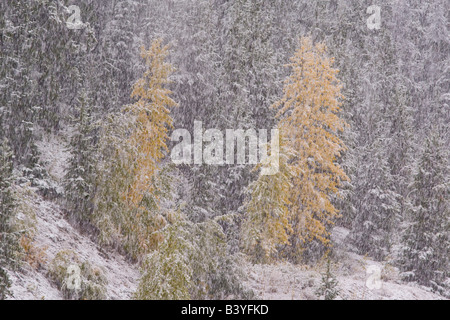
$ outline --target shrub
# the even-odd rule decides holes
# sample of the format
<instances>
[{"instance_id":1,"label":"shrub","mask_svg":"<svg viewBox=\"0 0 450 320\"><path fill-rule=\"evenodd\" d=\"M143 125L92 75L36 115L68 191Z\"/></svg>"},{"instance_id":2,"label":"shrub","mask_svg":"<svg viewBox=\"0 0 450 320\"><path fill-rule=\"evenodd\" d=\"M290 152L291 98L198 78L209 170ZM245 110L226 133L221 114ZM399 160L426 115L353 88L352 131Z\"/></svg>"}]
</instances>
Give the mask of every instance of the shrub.
<instances>
[{"instance_id":1,"label":"shrub","mask_svg":"<svg viewBox=\"0 0 450 320\"><path fill-rule=\"evenodd\" d=\"M106 299L106 291L107 280L102 271L99 267L93 266L87 261L81 262L78 256L72 251L66 250L64 251L60 251L51 262L49 273L50 278L54 280L66 299L77 300L99 300Z\"/></svg>"}]
</instances>

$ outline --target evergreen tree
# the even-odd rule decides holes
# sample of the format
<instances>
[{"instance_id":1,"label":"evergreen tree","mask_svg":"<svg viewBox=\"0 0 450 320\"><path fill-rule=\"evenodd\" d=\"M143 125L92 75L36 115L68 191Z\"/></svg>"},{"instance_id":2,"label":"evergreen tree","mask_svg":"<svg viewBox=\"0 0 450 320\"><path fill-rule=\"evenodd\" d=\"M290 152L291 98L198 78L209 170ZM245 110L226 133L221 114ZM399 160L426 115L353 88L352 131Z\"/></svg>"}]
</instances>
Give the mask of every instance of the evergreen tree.
<instances>
[{"instance_id":1,"label":"evergreen tree","mask_svg":"<svg viewBox=\"0 0 450 320\"><path fill-rule=\"evenodd\" d=\"M276 56L272 44L272 23L274 7L272 1L240 0L233 0L223 5L224 14L223 33L221 44L223 59L223 86L220 92L221 97L220 110L221 117L220 128L247 129L271 129L274 124L273 111L269 106L275 101L280 85L277 80ZM223 213L235 212L242 205L245 194L245 189L254 177L248 165L227 165L220 169L220 183L222 198L220 207Z\"/></svg>"},{"instance_id":2,"label":"evergreen tree","mask_svg":"<svg viewBox=\"0 0 450 320\"><path fill-rule=\"evenodd\" d=\"M16 254L19 249L18 244L18 235L13 226L15 215L15 201L12 192L12 174L13 166L12 159L13 155L6 139L3 139L0 145L0 300L5 299L10 293L8 289L10 285L10 283L7 272L5 268L13 268L17 265Z\"/></svg>"},{"instance_id":3,"label":"evergreen tree","mask_svg":"<svg viewBox=\"0 0 450 320\"><path fill-rule=\"evenodd\" d=\"M383 259L390 253L393 233L400 214L399 194L395 190L395 179L391 173L386 153L388 148L385 144L385 140L380 138L364 150L367 159L362 159L366 161L370 158L370 163L359 163L360 167L358 168L357 175L360 180L355 183L355 192L352 199L353 203L357 209L357 213L353 221L350 236L351 243L355 245L358 250L361 254L369 254L376 259Z\"/></svg>"},{"instance_id":4,"label":"evergreen tree","mask_svg":"<svg viewBox=\"0 0 450 320\"><path fill-rule=\"evenodd\" d=\"M409 281L415 281L423 285L430 286L440 293L449 293L449 288L443 284L448 281L450 274L449 264L450 232L449 174L448 153L440 136L436 133L426 140L426 147L423 152L418 163L413 182L409 189L410 199L410 204L407 208L406 220L408 224L403 236L399 262L405 278Z\"/></svg>"},{"instance_id":5,"label":"evergreen tree","mask_svg":"<svg viewBox=\"0 0 450 320\"><path fill-rule=\"evenodd\" d=\"M285 245L289 245L289 237L292 232L290 210L290 190L293 188L291 183L293 175L288 163L289 159L294 153L285 146L286 142L282 142L279 154L279 171L274 175L260 175L256 181L250 184L247 191L249 195L244 205L246 212L246 218L242 226L242 238L244 249L254 257L257 262L269 262L276 257L280 246Z\"/></svg>"},{"instance_id":6,"label":"evergreen tree","mask_svg":"<svg viewBox=\"0 0 450 320\"><path fill-rule=\"evenodd\" d=\"M137 79L139 62L138 57L134 54L145 39L139 39L138 34L139 11L147 9L141 8L140 1L120 0L105 4L97 9L106 13L98 12L99 15L107 15L103 20L104 25L102 29L101 38L99 38L97 47L98 53L95 58L90 67L98 73L91 75L95 78L92 80L94 95L98 90L94 102L110 112L119 110L125 105L132 102L128 93L129 88L129 84ZM102 63L101 68L98 67L99 58Z\"/></svg>"},{"instance_id":7,"label":"evergreen tree","mask_svg":"<svg viewBox=\"0 0 450 320\"><path fill-rule=\"evenodd\" d=\"M165 25L173 23L173 19L183 22L186 28L181 29L177 28L176 34L172 36L171 40L174 44L174 48L182 48L182 50L175 50L172 59L178 68L173 86L174 96L179 103L179 107L174 111L173 116L178 128L194 128L194 121L202 121L204 128L225 128L224 124L225 120L223 110L225 104L224 97L224 71L223 60L220 53L220 39L219 35L221 31L218 12L216 3L207 0L193 1L189 0L177 3L178 8L171 11L178 16L169 19ZM192 221L199 222L209 217L216 216L222 213L220 203L223 196L223 188L217 178L220 171L219 167L204 165L178 167L189 181L190 193L185 212Z\"/></svg>"},{"instance_id":8,"label":"evergreen tree","mask_svg":"<svg viewBox=\"0 0 450 320\"><path fill-rule=\"evenodd\" d=\"M182 215L172 214L171 222L161 231L164 239L158 249L152 252L144 263L142 277L135 295L136 299L147 300L208 299L245 298L251 297L251 293L242 286L242 278L233 257L228 255L226 237L221 226L213 219L200 223L192 223Z\"/></svg>"},{"instance_id":9,"label":"evergreen tree","mask_svg":"<svg viewBox=\"0 0 450 320\"><path fill-rule=\"evenodd\" d=\"M72 156L68 159L68 166L64 181L65 193L65 197L67 201L67 207L70 213L77 222L86 223L90 222L93 207L93 203L95 174L95 145L96 141L95 134L95 126L89 99L84 91L79 100L79 107L77 111L77 115L73 120L75 129L70 141L68 148Z\"/></svg>"},{"instance_id":10,"label":"evergreen tree","mask_svg":"<svg viewBox=\"0 0 450 320\"><path fill-rule=\"evenodd\" d=\"M271 1L235 0L230 2L229 14L225 23L226 36L224 44L224 60L227 83L229 84L229 90L225 93L231 95L228 101L227 112L230 116L228 125L233 128L252 128L256 124L264 128L271 128L273 124L273 112L269 107L275 99L279 86L276 80L277 72L275 65L275 54L272 44L272 33L273 5Z\"/></svg>"},{"instance_id":11,"label":"evergreen tree","mask_svg":"<svg viewBox=\"0 0 450 320\"><path fill-rule=\"evenodd\" d=\"M368 54L367 59L362 61L356 60L366 72L358 74L360 86L352 83L352 87L366 87L364 91L359 91L352 101L358 103L358 110L351 110L351 114L356 113L354 117L354 125L357 135L352 153L353 191L349 198L351 205L348 209L352 211L351 231L350 238L351 242L361 254L368 254L379 260L387 258L391 252L392 247L396 242L396 232L403 208L402 199L404 195L409 176L407 162L410 155L411 142L408 138L411 121L411 116L407 103L407 94L404 86L405 82L399 71L399 62L396 56L396 48L390 28L385 27L371 35L367 34L361 41L361 50L366 50ZM391 17L391 6L387 5L383 7L385 14L382 24L389 25ZM371 83L370 91L364 82Z\"/></svg>"},{"instance_id":12,"label":"evergreen tree","mask_svg":"<svg viewBox=\"0 0 450 320\"><path fill-rule=\"evenodd\" d=\"M140 300L187 300L191 298L191 292L194 286L193 281L193 271L190 262L194 255L195 249L188 240L190 236L188 232L178 223L167 227L164 231L164 241L157 250L150 254L144 264L142 277L135 297Z\"/></svg>"},{"instance_id":13,"label":"evergreen tree","mask_svg":"<svg viewBox=\"0 0 450 320\"><path fill-rule=\"evenodd\" d=\"M56 0L42 1L31 1L19 0L0 3L0 41L2 49L0 53L0 103L3 115L2 125L5 136L9 139L14 155L14 163L26 166L30 173L38 163L38 154L36 144L36 132L39 125L47 132L60 129L60 122L65 117L63 107L70 104L78 94L79 87L85 66L83 56L90 50L93 39L92 29L88 26L83 30L73 33L66 25L66 8L63 1Z\"/></svg>"},{"instance_id":14,"label":"evergreen tree","mask_svg":"<svg viewBox=\"0 0 450 320\"><path fill-rule=\"evenodd\" d=\"M331 260L329 257L327 261L326 271L322 274L321 283L321 284L316 293L319 298L322 297L326 300L334 300L339 294L339 290L337 289L338 283L337 279L335 277L332 272L331 267Z\"/></svg>"}]
</instances>

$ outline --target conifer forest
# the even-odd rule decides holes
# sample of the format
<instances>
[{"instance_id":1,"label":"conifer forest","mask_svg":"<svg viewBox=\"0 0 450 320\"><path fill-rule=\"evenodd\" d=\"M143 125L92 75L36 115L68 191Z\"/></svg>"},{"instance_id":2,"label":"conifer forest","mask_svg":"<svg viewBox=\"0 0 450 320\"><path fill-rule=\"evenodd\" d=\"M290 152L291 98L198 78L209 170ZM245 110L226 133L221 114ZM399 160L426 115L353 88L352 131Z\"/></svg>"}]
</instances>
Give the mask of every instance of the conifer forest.
<instances>
[{"instance_id":1,"label":"conifer forest","mask_svg":"<svg viewBox=\"0 0 450 320\"><path fill-rule=\"evenodd\" d=\"M450 294L450 1L444 0L0 0L0 300L411 300L447 300Z\"/></svg>"}]
</instances>

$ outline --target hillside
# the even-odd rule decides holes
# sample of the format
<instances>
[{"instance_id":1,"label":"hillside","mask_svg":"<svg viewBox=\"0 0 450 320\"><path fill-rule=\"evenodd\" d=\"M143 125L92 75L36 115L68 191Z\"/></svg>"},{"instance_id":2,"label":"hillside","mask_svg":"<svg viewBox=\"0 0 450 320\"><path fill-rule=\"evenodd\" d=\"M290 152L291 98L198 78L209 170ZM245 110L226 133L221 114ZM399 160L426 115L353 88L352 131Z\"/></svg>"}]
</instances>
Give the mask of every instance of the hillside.
<instances>
[{"instance_id":1,"label":"hillside","mask_svg":"<svg viewBox=\"0 0 450 320\"><path fill-rule=\"evenodd\" d=\"M36 193L37 189L27 185L17 187L19 194L25 195L22 206L28 208L28 217L20 215L18 219L28 219L32 216L36 231L33 246L42 250L41 262L37 268L26 263L22 264L20 271L10 272L12 299L27 300L64 300L63 294L49 275L50 263L58 252L70 250L76 253L81 260L86 260L101 269L107 279L106 292L106 299L118 299L123 300L132 299L139 283L140 275L138 266L112 249L103 249L85 233L81 233L79 229L70 224L58 201L48 201ZM348 251L345 240L349 233L348 229L337 227L333 232L338 259L334 272L338 281L340 293L339 299L352 300L440 300L446 298L435 294L428 288L403 282L400 279L398 269L388 264L375 261ZM279 263L272 265L259 265L241 261L246 277L245 285L255 293L255 298L266 300L314 300L319 299L315 293L320 284L321 273L323 272L323 264L312 267L306 265L296 266L289 263ZM66 162L67 156L62 138L54 136L46 136L40 145L40 151L45 157L46 168L56 186L60 183ZM382 288L371 290L366 285L367 277L366 270L369 265L379 266L382 271Z\"/></svg>"},{"instance_id":2,"label":"hillside","mask_svg":"<svg viewBox=\"0 0 450 320\"><path fill-rule=\"evenodd\" d=\"M395 1L335 0L17 0L0 2L0 299L127 300L233 300L276 299L365 300L394 299L437 300L450 299L450 0Z\"/></svg>"}]
</instances>

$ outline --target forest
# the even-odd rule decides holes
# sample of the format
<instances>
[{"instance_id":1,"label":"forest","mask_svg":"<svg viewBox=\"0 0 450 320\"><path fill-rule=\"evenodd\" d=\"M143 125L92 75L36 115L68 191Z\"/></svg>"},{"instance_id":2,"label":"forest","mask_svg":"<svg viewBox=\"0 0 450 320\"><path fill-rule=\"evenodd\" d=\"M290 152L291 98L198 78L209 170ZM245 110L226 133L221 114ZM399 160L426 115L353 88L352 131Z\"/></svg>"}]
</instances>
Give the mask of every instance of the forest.
<instances>
[{"instance_id":1,"label":"forest","mask_svg":"<svg viewBox=\"0 0 450 320\"><path fill-rule=\"evenodd\" d=\"M20 299L21 292L32 290L19 282L27 276L37 283L35 299L54 291L63 299L111 299L114 276L80 248L86 242L101 255L131 268L117 268L133 283L124 298L143 300L211 300L264 298L255 286L249 285L258 270L315 270L311 295L317 299L350 299L351 283L343 278L345 262L353 256L383 266L382 280L429 293L433 298L450 299L450 166L449 158L450 132L450 2L445 0L294 0L16 0L0 1L0 299ZM61 245L68 236L79 240Z\"/></svg>"}]
</instances>

